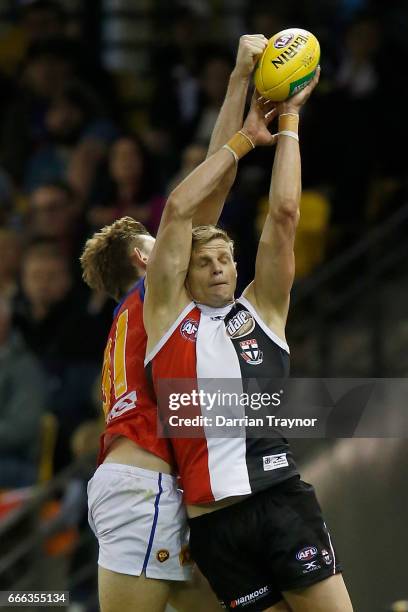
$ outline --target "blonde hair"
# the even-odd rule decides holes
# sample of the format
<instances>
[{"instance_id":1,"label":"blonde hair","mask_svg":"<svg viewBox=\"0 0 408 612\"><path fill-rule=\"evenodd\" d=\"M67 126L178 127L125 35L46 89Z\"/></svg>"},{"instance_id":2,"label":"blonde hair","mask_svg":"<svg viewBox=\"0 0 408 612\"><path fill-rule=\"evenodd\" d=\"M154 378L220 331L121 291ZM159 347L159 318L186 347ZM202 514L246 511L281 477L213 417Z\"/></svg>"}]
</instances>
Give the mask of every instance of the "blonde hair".
<instances>
[{"instance_id":1,"label":"blonde hair","mask_svg":"<svg viewBox=\"0 0 408 612\"><path fill-rule=\"evenodd\" d=\"M130 256L134 247L143 248L144 237L151 236L143 224L128 216L120 219L96 232L86 243L80 259L84 280L92 289L104 291L118 302L126 294L130 285L138 280L138 272L131 260Z\"/></svg>"},{"instance_id":2,"label":"blonde hair","mask_svg":"<svg viewBox=\"0 0 408 612\"><path fill-rule=\"evenodd\" d=\"M234 255L234 243L225 230L213 225L201 225L193 228L192 233L192 248L194 249L209 242L214 239L221 239L225 241L228 245L230 249L232 256Z\"/></svg>"}]
</instances>

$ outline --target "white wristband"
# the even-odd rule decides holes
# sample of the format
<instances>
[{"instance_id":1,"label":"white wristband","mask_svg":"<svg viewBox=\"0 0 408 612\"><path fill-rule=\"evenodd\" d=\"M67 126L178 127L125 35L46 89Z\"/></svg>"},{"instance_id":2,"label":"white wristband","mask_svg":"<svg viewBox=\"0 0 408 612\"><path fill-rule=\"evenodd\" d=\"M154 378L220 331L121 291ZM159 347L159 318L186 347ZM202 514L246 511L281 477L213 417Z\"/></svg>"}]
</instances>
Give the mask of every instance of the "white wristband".
<instances>
[{"instance_id":1,"label":"white wristband","mask_svg":"<svg viewBox=\"0 0 408 612\"><path fill-rule=\"evenodd\" d=\"M232 154L234 158L236 163L238 164L239 160L239 158L235 151L227 144L226 144L221 147L227 150Z\"/></svg>"},{"instance_id":2,"label":"white wristband","mask_svg":"<svg viewBox=\"0 0 408 612\"><path fill-rule=\"evenodd\" d=\"M282 135L287 136L293 138L297 141L299 142L299 138L297 133L293 131L288 130L285 130L278 132L278 135Z\"/></svg>"}]
</instances>

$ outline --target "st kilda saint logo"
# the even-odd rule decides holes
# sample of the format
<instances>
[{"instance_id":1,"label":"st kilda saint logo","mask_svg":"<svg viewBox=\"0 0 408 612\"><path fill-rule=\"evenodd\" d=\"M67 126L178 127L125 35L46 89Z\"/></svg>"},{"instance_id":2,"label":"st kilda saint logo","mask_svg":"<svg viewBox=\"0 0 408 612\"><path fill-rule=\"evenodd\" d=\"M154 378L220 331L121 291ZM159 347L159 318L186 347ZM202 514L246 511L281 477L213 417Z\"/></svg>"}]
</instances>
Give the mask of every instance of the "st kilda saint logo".
<instances>
[{"instance_id":1,"label":"st kilda saint logo","mask_svg":"<svg viewBox=\"0 0 408 612\"><path fill-rule=\"evenodd\" d=\"M257 340L253 338L254 339L244 340L239 343L242 350L240 354L247 363L251 365L257 365L263 363L263 352L259 349L258 345Z\"/></svg>"}]
</instances>

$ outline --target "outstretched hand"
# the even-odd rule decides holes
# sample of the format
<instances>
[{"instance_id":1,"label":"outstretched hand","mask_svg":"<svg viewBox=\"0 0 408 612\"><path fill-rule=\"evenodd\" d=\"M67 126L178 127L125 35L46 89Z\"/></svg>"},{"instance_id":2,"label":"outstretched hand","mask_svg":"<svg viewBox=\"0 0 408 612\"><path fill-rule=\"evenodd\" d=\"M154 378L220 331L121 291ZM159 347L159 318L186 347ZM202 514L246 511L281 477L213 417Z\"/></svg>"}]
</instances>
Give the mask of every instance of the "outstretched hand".
<instances>
[{"instance_id":1,"label":"outstretched hand","mask_svg":"<svg viewBox=\"0 0 408 612\"><path fill-rule=\"evenodd\" d=\"M277 104L279 114L291 112L298 113L300 109L306 102L319 81L321 69L319 65L316 69L315 75L312 80L300 91L292 96L288 99L283 102Z\"/></svg>"},{"instance_id":2,"label":"outstretched hand","mask_svg":"<svg viewBox=\"0 0 408 612\"><path fill-rule=\"evenodd\" d=\"M277 115L278 112L275 103L260 96L259 92L255 89L251 102L251 106L243 126L242 130L252 141L254 145L267 146L274 145L277 141L278 135L270 133L268 126Z\"/></svg>"},{"instance_id":3,"label":"outstretched hand","mask_svg":"<svg viewBox=\"0 0 408 612\"><path fill-rule=\"evenodd\" d=\"M258 59L262 54L268 43L268 39L263 34L247 34L240 37L235 68L235 73L240 76L245 78L249 77L253 70Z\"/></svg>"}]
</instances>

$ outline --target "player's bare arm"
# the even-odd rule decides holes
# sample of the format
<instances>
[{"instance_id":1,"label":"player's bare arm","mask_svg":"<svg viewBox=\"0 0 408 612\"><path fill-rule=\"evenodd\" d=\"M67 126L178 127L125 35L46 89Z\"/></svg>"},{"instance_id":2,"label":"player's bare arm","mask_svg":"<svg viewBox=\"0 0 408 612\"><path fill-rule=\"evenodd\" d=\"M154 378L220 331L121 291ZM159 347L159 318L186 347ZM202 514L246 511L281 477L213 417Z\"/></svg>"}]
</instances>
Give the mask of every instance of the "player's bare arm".
<instances>
[{"instance_id":1,"label":"player's bare arm","mask_svg":"<svg viewBox=\"0 0 408 612\"><path fill-rule=\"evenodd\" d=\"M269 207L258 247L254 280L245 290L244 295L253 305L270 328L283 339L288 311L290 294L295 272L294 245L296 229L300 215L299 208L301 193L301 163L297 131L299 111L319 81L320 70L318 69L315 76L308 86L288 100L277 105L279 116L279 135L272 173L269 200ZM260 115L265 101L261 98L258 102L257 108Z\"/></svg>"},{"instance_id":2,"label":"player's bare arm","mask_svg":"<svg viewBox=\"0 0 408 612\"><path fill-rule=\"evenodd\" d=\"M207 154L207 158L219 150L241 127L243 122L243 116L250 78L258 58L267 46L268 41L264 35L260 34L247 35L240 37L235 66L230 77L225 99L213 130ZM236 176L237 169L234 165L226 174L215 193L198 208L193 220L193 226L218 223L224 204Z\"/></svg>"},{"instance_id":3,"label":"player's bare arm","mask_svg":"<svg viewBox=\"0 0 408 612\"><path fill-rule=\"evenodd\" d=\"M149 338L147 352L160 340L191 300L186 290L185 285L191 253L193 218L199 206L217 190L226 173L235 166L240 156L230 147L221 149L202 163L170 194L163 213L156 241L147 266L147 288L144 306L144 319ZM250 111L241 131L236 136L233 145L244 154L256 146L274 144L277 137L271 135L267 127L277 112L271 103L266 103L255 121L253 109Z\"/></svg>"},{"instance_id":4,"label":"player's bare arm","mask_svg":"<svg viewBox=\"0 0 408 612\"><path fill-rule=\"evenodd\" d=\"M155 346L177 317L191 300L188 295L184 285L187 273L191 253L193 217L199 205L216 189L227 171L235 165L234 157L225 149L221 149L199 166L179 185L175 188L168 198L161 220L155 244L149 259L146 274L147 286L144 304L144 323L149 338L147 352L150 346Z\"/></svg>"}]
</instances>

